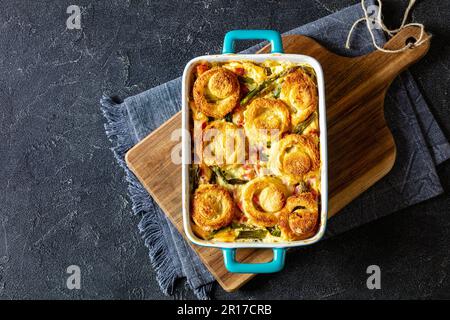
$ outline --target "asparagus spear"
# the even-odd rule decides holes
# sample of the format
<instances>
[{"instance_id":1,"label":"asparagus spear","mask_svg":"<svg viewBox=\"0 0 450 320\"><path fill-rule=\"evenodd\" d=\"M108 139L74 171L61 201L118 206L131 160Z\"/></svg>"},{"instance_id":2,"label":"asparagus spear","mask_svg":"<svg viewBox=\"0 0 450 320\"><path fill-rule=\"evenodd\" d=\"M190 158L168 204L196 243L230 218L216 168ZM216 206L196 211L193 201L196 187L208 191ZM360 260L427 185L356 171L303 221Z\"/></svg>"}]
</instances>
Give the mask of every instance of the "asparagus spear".
<instances>
[{"instance_id":1,"label":"asparagus spear","mask_svg":"<svg viewBox=\"0 0 450 320\"><path fill-rule=\"evenodd\" d=\"M239 231L239 233L236 239L256 239L260 240L264 238L267 234L267 230L257 229L259 230L243 230Z\"/></svg>"},{"instance_id":2,"label":"asparagus spear","mask_svg":"<svg viewBox=\"0 0 450 320\"><path fill-rule=\"evenodd\" d=\"M232 113L231 112L229 113L225 116L225 120L228 122L232 122Z\"/></svg>"},{"instance_id":3,"label":"asparagus spear","mask_svg":"<svg viewBox=\"0 0 450 320\"><path fill-rule=\"evenodd\" d=\"M285 76L299 68L298 66L295 66L279 73L271 77L263 82L257 87L249 92L241 101L240 103L242 106L247 104L256 96L262 91L270 85L272 84L278 79Z\"/></svg>"},{"instance_id":4,"label":"asparagus spear","mask_svg":"<svg viewBox=\"0 0 450 320\"><path fill-rule=\"evenodd\" d=\"M248 84L253 84L255 82L252 78L241 76L240 75L239 80L242 82Z\"/></svg>"},{"instance_id":5,"label":"asparagus spear","mask_svg":"<svg viewBox=\"0 0 450 320\"><path fill-rule=\"evenodd\" d=\"M313 112L306 120L296 125L294 129L293 128L293 133L300 134L302 134L305 129L312 123L316 116L315 112L314 114Z\"/></svg>"},{"instance_id":6,"label":"asparagus spear","mask_svg":"<svg viewBox=\"0 0 450 320\"><path fill-rule=\"evenodd\" d=\"M271 227L267 228L272 236L279 237L281 236L281 231L278 226L273 226L275 227Z\"/></svg>"},{"instance_id":7,"label":"asparagus spear","mask_svg":"<svg viewBox=\"0 0 450 320\"><path fill-rule=\"evenodd\" d=\"M227 178L224 173L219 167L214 166L210 168L216 175L217 176L221 178L225 183L233 185L238 184L244 184L248 182L249 181L235 178Z\"/></svg>"},{"instance_id":8,"label":"asparagus spear","mask_svg":"<svg viewBox=\"0 0 450 320\"><path fill-rule=\"evenodd\" d=\"M190 168L190 175L191 189L192 191L196 190L199 184L200 174L200 169L198 165L192 165Z\"/></svg>"}]
</instances>

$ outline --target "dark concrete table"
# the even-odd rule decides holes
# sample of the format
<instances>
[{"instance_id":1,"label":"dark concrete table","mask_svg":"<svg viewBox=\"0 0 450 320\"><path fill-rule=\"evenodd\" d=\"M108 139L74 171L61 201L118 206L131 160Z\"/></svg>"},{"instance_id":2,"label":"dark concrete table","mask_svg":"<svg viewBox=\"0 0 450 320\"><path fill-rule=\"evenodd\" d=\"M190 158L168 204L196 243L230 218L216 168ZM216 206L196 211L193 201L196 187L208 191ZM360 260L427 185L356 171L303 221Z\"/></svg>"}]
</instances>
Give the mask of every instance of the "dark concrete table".
<instances>
[{"instance_id":1,"label":"dark concrete table","mask_svg":"<svg viewBox=\"0 0 450 320\"><path fill-rule=\"evenodd\" d=\"M55 298L59 299L126 298L146 299L167 298L160 292L136 227L139 219L131 216L123 173L114 160L103 130L104 119L98 110L101 92L129 96L179 76L186 62L197 55L220 52L224 31L238 28L269 28L286 31L357 2L348 0L265 1L99 1L92 4L85 0L63 1L11 1L2 1L0 15L0 204L0 298ZM237 293L228 294L218 287L217 298L389 298L450 298L450 250L449 246L450 216L450 162L438 168L446 194L288 256L286 270L280 274L258 276ZM419 2L413 18L424 23L434 36L431 52L412 71L446 134L450 136L449 106L450 54L449 1L430 0ZM366 267L372 264L380 265L382 272L382 289L373 291L366 289ZM82 30L66 30L67 8L71 3L82 6ZM82 289L69 291L66 287L66 268L74 263L82 269ZM389 24L396 25L406 1L386 1L385 15ZM192 293L181 290L179 296L193 298Z\"/></svg>"}]
</instances>

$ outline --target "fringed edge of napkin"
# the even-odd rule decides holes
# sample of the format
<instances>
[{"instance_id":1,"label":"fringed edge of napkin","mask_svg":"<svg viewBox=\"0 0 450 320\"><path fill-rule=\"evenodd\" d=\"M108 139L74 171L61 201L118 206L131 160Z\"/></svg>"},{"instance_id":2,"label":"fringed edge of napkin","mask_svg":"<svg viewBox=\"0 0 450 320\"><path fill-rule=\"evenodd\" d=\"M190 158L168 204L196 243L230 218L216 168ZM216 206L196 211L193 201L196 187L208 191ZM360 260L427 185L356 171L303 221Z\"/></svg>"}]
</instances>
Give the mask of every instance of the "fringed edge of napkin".
<instances>
[{"instance_id":1,"label":"fringed edge of napkin","mask_svg":"<svg viewBox=\"0 0 450 320\"><path fill-rule=\"evenodd\" d=\"M108 123L104 124L106 134L112 145L111 149L118 164L125 172L129 194L132 204L132 212L136 215L142 215L141 220L138 227L145 244L149 251L149 256L151 264L156 273L156 279L163 293L168 296L173 294L174 287L175 283L179 276L166 248L164 244L165 239L162 228L159 224L159 218L154 216L158 214L154 208L149 195L134 175L128 168L125 161L125 153L137 143L127 134L128 123L126 121L127 117L125 108L121 108L119 104L109 97L103 96L100 101L102 112ZM208 288L199 288L193 292L201 299L207 299L210 291Z\"/></svg>"}]
</instances>

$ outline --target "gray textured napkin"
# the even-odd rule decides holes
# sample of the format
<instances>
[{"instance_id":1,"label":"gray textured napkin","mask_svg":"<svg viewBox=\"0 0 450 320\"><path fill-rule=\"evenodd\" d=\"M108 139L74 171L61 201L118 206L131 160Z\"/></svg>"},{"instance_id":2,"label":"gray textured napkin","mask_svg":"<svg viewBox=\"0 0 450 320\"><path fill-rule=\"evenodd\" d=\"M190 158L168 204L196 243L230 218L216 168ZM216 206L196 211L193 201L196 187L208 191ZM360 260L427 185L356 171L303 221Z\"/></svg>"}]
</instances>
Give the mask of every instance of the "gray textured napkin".
<instances>
[{"instance_id":1,"label":"gray textured napkin","mask_svg":"<svg viewBox=\"0 0 450 320\"><path fill-rule=\"evenodd\" d=\"M172 295L175 281L179 278L186 278L187 284L200 299L209 299L214 279L163 213L128 169L124 161L125 152L181 109L181 77L132 97L128 97L121 103L104 96L101 101L103 113L107 120L105 126L106 132L113 145L112 149L119 164L124 168L129 186L129 195L132 201L134 214L143 215L139 227L148 250L151 262L157 273L157 279L163 292ZM392 84L385 101L386 118L394 136L398 148L396 163L390 173L329 221L327 236L335 235L421 201L434 197L443 191L436 170L436 165L450 158L450 146L436 122L410 74L406 71ZM290 34L301 34L313 37L330 50L343 55L361 55L374 50L369 40L369 34L362 23L356 30L352 40L352 50L344 49L345 38L352 23L363 15L360 5L355 5L311 23L288 32ZM385 40L382 33L375 29L377 40L381 45ZM245 51L252 54L264 44L260 44Z\"/></svg>"}]
</instances>

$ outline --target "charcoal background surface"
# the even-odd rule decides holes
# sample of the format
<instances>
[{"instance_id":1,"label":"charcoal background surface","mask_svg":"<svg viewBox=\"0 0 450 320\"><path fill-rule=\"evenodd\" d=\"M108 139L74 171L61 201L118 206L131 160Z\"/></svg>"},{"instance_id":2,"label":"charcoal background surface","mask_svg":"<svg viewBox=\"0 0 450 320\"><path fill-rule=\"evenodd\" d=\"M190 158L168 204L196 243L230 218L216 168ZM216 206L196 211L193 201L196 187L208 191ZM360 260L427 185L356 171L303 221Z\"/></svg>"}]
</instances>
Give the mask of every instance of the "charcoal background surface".
<instances>
[{"instance_id":1,"label":"charcoal background surface","mask_svg":"<svg viewBox=\"0 0 450 320\"><path fill-rule=\"evenodd\" d=\"M24 1L2 0L0 16L0 299L173 299L163 295L155 281L145 248L136 228L139 218L131 215L123 173L114 161L104 129L98 102L102 93L129 96L179 76L186 62L198 55L220 52L225 30L241 28L271 28L284 32L357 2L348 0L260 1L127 1L119 0L90 2L82 0ZM217 285L216 298L261 299L345 299L450 298L450 214L450 161L438 168L445 191L443 195L359 228L288 255L284 273L258 276L236 293L228 294ZM413 14L414 19L425 24L434 36L430 53L411 70L434 114L448 137L450 133L450 120L448 90L450 86L450 2L437 0L418 1ZM385 0L384 15L388 25L396 27L407 1ZM366 267L372 264L380 265L382 272L382 290L366 289ZM67 8L71 3L82 7L82 30L66 30ZM66 267L79 264L82 272L82 290L67 290L66 285ZM176 297L195 298L180 282ZM253 43L240 43L239 50Z\"/></svg>"}]
</instances>

